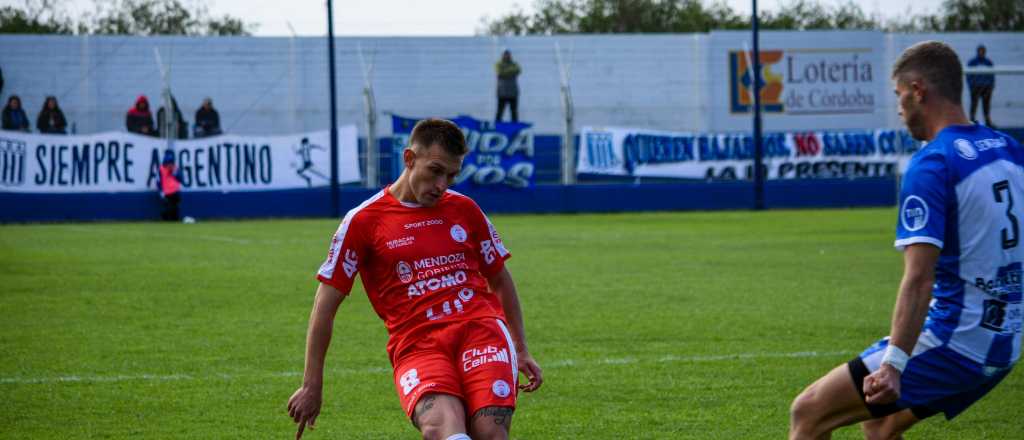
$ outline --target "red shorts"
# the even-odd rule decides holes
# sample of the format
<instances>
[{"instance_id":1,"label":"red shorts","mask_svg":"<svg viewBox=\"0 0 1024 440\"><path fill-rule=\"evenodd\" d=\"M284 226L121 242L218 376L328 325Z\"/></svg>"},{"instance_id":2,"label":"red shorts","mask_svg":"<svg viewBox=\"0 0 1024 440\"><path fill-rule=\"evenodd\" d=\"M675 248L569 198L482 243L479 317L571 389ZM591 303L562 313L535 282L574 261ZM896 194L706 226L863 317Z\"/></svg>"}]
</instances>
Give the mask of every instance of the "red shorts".
<instances>
[{"instance_id":1,"label":"red shorts","mask_svg":"<svg viewBox=\"0 0 1024 440\"><path fill-rule=\"evenodd\" d=\"M502 321L492 318L486 318L453 323L424 334L401 354L394 364L394 382L405 413L411 418L418 400L425 394L434 393L450 394L461 399L467 411L467 416L472 416L480 409L491 406L515 408L517 393L517 368L516 351L507 328Z\"/></svg>"}]
</instances>

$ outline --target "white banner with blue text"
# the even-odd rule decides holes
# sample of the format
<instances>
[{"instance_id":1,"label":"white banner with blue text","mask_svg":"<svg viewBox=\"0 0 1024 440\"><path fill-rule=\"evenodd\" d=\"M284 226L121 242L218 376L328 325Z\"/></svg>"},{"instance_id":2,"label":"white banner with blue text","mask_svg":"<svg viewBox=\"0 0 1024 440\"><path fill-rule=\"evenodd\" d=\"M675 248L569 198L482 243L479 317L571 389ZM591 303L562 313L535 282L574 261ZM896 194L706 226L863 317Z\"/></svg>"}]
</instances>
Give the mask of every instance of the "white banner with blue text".
<instances>
[{"instance_id":1,"label":"white banner with blue text","mask_svg":"<svg viewBox=\"0 0 1024 440\"><path fill-rule=\"evenodd\" d=\"M753 174L754 144L750 133L692 133L623 128L584 127L580 134L580 146L576 173L623 176L719 180L749 179ZM817 131L765 133L763 137L763 153L766 175L769 179L847 178L894 176L903 171L910 158L922 145L903 130L882 130Z\"/></svg>"},{"instance_id":2,"label":"white banner with blue text","mask_svg":"<svg viewBox=\"0 0 1024 440\"><path fill-rule=\"evenodd\" d=\"M83 193L156 191L159 169L168 148L167 140L123 132L110 132L87 135L57 136L0 131L0 192L35 193ZM277 136L224 135L206 138L174 141L172 148L184 191L214 191L225 192L275 190L322 187L330 185L330 131L323 131ZM359 182L357 129L353 124L338 129L338 174L340 183Z\"/></svg>"}]
</instances>

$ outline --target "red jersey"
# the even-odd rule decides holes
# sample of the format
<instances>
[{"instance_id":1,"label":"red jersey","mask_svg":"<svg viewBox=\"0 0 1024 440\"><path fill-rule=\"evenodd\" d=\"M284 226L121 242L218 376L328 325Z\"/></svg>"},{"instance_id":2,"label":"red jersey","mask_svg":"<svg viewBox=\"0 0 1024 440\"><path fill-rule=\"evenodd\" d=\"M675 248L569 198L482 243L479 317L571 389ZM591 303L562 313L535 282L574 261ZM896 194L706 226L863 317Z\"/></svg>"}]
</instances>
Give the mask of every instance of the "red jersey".
<instances>
[{"instance_id":1,"label":"red jersey","mask_svg":"<svg viewBox=\"0 0 1024 440\"><path fill-rule=\"evenodd\" d=\"M386 188L347 213L333 237L327 258L319 270L317 279L348 295L358 271L373 308L384 321L390 336L387 348L393 364L411 335L428 327L463 320L489 318L505 319L500 301L490 289L486 278L499 272L510 255L493 226L474 201L467 196L448 190L432 208L399 201Z\"/></svg>"}]
</instances>

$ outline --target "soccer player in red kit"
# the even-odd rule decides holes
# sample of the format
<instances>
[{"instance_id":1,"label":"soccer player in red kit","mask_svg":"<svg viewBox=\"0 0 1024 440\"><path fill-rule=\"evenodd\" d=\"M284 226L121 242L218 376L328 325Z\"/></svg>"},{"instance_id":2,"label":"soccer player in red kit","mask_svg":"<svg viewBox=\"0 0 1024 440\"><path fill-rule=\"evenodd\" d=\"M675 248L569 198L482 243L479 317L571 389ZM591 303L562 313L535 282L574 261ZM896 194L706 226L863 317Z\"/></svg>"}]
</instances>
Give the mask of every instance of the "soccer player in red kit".
<instances>
[{"instance_id":1,"label":"soccer player in red kit","mask_svg":"<svg viewBox=\"0 0 1024 440\"><path fill-rule=\"evenodd\" d=\"M494 227L472 199L448 189L459 172L467 149L463 132L449 120L429 119L419 122L412 131L408 147L403 151L404 171L395 182L347 213L333 238L328 255L318 273L319 285L308 329L303 384L288 401L289 414L298 425L297 439L307 425L312 429L321 407L323 368L336 310L351 288L357 272L377 314L384 320L389 334L387 349L393 368L393 379L403 408L425 439L461 440L465 439L507 439L518 390L532 392L542 384L542 371L527 349L521 310L515 285L503 262L510 257ZM518 384L519 370L525 374L529 383Z\"/></svg>"}]
</instances>

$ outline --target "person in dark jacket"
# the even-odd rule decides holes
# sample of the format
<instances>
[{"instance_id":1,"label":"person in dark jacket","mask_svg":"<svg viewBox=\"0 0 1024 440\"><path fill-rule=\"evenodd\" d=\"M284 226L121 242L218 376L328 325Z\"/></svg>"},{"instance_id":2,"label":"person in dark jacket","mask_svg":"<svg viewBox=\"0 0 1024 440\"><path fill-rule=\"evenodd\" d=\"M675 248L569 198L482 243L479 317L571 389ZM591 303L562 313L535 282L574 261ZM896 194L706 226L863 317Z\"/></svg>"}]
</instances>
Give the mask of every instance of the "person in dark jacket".
<instances>
[{"instance_id":1,"label":"person in dark jacket","mask_svg":"<svg viewBox=\"0 0 1024 440\"><path fill-rule=\"evenodd\" d=\"M48 96L43 106L42 110L38 114L36 126L40 133L55 134L67 134L66 128L67 124L65 117L57 102L57 99L53 96Z\"/></svg>"},{"instance_id":2,"label":"person in dark jacket","mask_svg":"<svg viewBox=\"0 0 1024 440\"><path fill-rule=\"evenodd\" d=\"M995 83L995 78L993 74L989 73L971 73L966 75L970 94L970 120L976 120L975 116L979 99L982 103L982 107L986 125L993 126L990 115L990 106L992 94ZM976 52L976 57L972 59L968 62L968 67L977 68L989 68L993 67L992 61L986 57L986 47L983 45L978 45Z\"/></svg>"},{"instance_id":3,"label":"person in dark jacket","mask_svg":"<svg viewBox=\"0 0 1024 440\"><path fill-rule=\"evenodd\" d=\"M148 100L145 95L139 95L133 108L129 110L126 116L126 128L128 132L136 133L151 136L158 136L158 132L154 126L152 114L149 108Z\"/></svg>"},{"instance_id":4,"label":"person in dark jacket","mask_svg":"<svg viewBox=\"0 0 1024 440\"><path fill-rule=\"evenodd\" d=\"M219 114L212 104L212 99L208 97L203 100L201 107L196 111L195 118L195 138L218 135L222 133L220 126Z\"/></svg>"},{"instance_id":5,"label":"person in dark jacket","mask_svg":"<svg viewBox=\"0 0 1024 440\"><path fill-rule=\"evenodd\" d=\"M175 98L172 95L171 100L171 104L177 124L176 130L171 131L167 128L170 121L167 120L167 113L165 107L161 106L158 110L157 115L157 122L159 126L158 131L166 135L162 137L169 137L165 134L175 133L174 139L188 139L188 123L185 121Z\"/></svg>"},{"instance_id":6,"label":"person in dark jacket","mask_svg":"<svg viewBox=\"0 0 1024 440\"><path fill-rule=\"evenodd\" d=\"M169 221L178 221L180 216L179 207L181 200L180 190L181 186L181 171L176 167L174 151L166 150L159 171L160 177L158 183L160 196L163 203L163 209L161 213L162 220Z\"/></svg>"},{"instance_id":7,"label":"person in dark jacket","mask_svg":"<svg viewBox=\"0 0 1024 440\"><path fill-rule=\"evenodd\" d=\"M517 83L517 77L521 72L519 65L513 61L510 51L505 50L500 61L495 64L495 70L498 78L497 89L498 106L495 118L495 122L500 122L505 106L508 105L511 111L511 118L512 122L518 122L518 105L519 89Z\"/></svg>"},{"instance_id":8,"label":"person in dark jacket","mask_svg":"<svg viewBox=\"0 0 1024 440\"><path fill-rule=\"evenodd\" d=\"M2 129L7 130L30 132L30 126L29 121L22 107L20 98L16 95L11 95L2 113Z\"/></svg>"}]
</instances>

